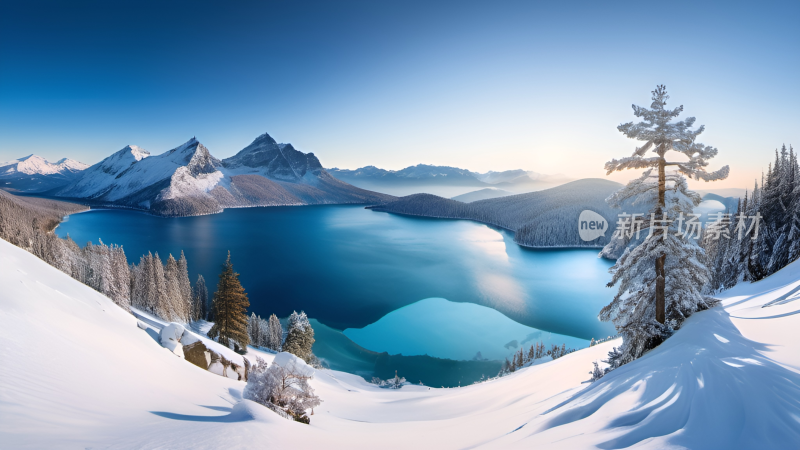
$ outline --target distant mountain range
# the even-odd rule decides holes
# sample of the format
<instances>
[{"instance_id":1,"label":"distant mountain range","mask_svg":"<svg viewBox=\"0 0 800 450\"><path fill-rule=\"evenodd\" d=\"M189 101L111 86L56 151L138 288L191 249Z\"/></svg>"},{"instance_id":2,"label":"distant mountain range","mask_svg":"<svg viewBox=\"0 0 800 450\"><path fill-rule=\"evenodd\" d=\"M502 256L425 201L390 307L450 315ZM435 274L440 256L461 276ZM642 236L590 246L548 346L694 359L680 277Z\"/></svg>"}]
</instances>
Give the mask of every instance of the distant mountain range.
<instances>
[{"instance_id":1,"label":"distant mountain range","mask_svg":"<svg viewBox=\"0 0 800 450\"><path fill-rule=\"evenodd\" d=\"M157 156L137 146L129 145L90 167L65 175L42 164L36 165L36 176L49 180L38 188L12 181L0 186L8 190L43 193L49 196L74 199L91 204L133 208L164 216L186 216L216 213L228 207L323 204L380 204L395 197L358 188L336 179L327 172L313 153L303 153L293 148L291 144L280 144L265 133L232 157L221 160L214 157L204 145L194 138L175 148Z\"/></svg>"},{"instance_id":2,"label":"distant mountain range","mask_svg":"<svg viewBox=\"0 0 800 450\"><path fill-rule=\"evenodd\" d=\"M12 191L35 192L43 192L66 184L75 179L88 165L70 159L64 158L55 163L51 163L43 158L36 155L31 155L12 161L0 163L0 187Z\"/></svg>"},{"instance_id":3,"label":"distant mountain range","mask_svg":"<svg viewBox=\"0 0 800 450\"><path fill-rule=\"evenodd\" d=\"M561 175L547 175L517 169L507 171L479 173L455 167L419 164L399 170L385 170L371 165L354 170L333 168L327 170L334 176L355 186L401 196L424 192L448 197L462 194L476 190L472 188L498 188L516 193L533 191L555 186L570 181L568 177Z\"/></svg>"}]
</instances>

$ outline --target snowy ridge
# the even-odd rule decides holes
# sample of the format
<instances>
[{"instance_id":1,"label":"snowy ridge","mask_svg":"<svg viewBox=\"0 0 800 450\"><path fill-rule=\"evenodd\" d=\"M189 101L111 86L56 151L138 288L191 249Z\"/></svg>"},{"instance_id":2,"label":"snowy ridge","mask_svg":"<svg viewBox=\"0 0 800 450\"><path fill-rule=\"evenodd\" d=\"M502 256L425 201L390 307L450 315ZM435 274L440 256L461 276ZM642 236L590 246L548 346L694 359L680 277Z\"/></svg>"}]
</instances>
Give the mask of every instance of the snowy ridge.
<instances>
[{"instance_id":1,"label":"snowy ridge","mask_svg":"<svg viewBox=\"0 0 800 450\"><path fill-rule=\"evenodd\" d=\"M32 192L44 192L65 185L79 176L88 166L80 162L65 158L61 159L55 163L51 163L43 158L36 155L30 155L10 162L0 163L0 188L13 191Z\"/></svg>"},{"instance_id":2,"label":"snowy ridge","mask_svg":"<svg viewBox=\"0 0 800 450\"><path fill-rule=\"evenodd\" d=\"M51 163L39 156L33 154L10 162L0 163L0 175L10 175L18 173L28 175L51 175L78 172L89 167L88 165L67 158L63 158L55 163Z\"/></svg>"},{"instance_id":3,"label":"snowy ridge","mask_svg":"<svg viewBox=\"0 0 800 450\"><path fill-rule=\"evenodd\" d=\"M136 319L101 295L4 240L0 242L0 336L4 345L0 352L6 364L0 365L0 440L10 448L279 448L388 449L427 448L560 448L675 448L776 449L791 448L800 438L800 301L760 308L800 284L798 262L759 283L739 285L724 295L724 306L695 314L665 344L596 382L587 385L592 361L602 360L619 339L576 352L550 362L526 368L502 378L464 388L440 389L409 385L399 390L383 390L354 375L328 370L317 371L311 383L324 402L311 417L311 426L288 421L259 405L240 399L244 384L203 371L162 348L152 334L137 328ZM259 356L270 362L275 356L250 349L247 358Z\"/></svg>"},{"instance_id":4,"label":"snowy ridge","mask_svg":"<svg viewBox=\"0 0 800 450\"><path fill-rule=\"evenodd\" d=\"M128 146L84 171L79 178L56 192L58 196L85 200L97 205L123 207L144 210L161 216L187 216L217 213L228 207L266 206L293 204L348 203L379 203L392 197L356 188L333 178L325 171L313 153L306 154L296 150L289 144L278 144L267 134L263 134L235 156L221 161L213 156L208 149L194 137L185 143L162 154L155 156L136 146Z\"/></svg>"}]
</instances>

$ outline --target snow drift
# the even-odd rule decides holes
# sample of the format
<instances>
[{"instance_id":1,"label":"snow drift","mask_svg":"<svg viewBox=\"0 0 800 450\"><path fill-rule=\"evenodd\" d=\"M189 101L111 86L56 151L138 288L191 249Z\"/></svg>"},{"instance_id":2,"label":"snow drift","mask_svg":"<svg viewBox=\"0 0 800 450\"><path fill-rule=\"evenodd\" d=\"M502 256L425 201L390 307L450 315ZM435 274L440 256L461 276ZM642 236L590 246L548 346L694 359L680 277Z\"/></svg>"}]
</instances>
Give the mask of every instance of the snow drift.
<instances>
[{"instance_id":1,"label":"snow drift","mask_svg":"<svg viewBox=\"0 0 800 450\"><path fill-rule=\"evenodd\" d=\"M792 448L800 438L800 302L793 301L800 285L800 263L796 262L766 280L736 287L725 295L724 306L694 314L677 333L662 346L591 384L587 383L590 367L620 341L610 341L488 382L463 388L439 389L410 385L398 390L383 390L352 374L326 370L316 371L311 384L323 401L308 425L292 422L255 403L240 399L245 383L207 372L172 354L159 344L160 336L150 327L145 331L137 326L137 319L100 294L5 241L0 241L0 358L0 440L6 448L304 448L571 448ZM272 363L275 356L250 349L247 358L258 356Z\"/></svg>"}]
</instances>

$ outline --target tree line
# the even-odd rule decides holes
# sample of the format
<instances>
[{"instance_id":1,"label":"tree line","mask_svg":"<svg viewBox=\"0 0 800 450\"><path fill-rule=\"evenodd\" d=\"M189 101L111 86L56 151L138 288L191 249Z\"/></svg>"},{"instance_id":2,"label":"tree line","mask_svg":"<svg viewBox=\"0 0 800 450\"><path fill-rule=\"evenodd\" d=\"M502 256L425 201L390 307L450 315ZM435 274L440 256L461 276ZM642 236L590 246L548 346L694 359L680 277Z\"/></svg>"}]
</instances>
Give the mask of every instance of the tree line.
<instances>
[{"instance_id":1,"label":"tree line","mask_svg":"<svg viewBox=\"0 0 800 450\"><path fill-rule=\"evenodd\" d=\"M708 228L703 237L702 244L706 251L708 263L713 273L711 291L729 288L742 281L757 281L773 274L800 257L800 170L797 157L790 145L788 151L785 144L779 152L775 150L775 160L769 164L767 172L762 176L761 185L756 181L753 189L740 199L735 211L728 211L729 216L722 217ZM758 227L751 226L754 217L759 217Z\"/></svg>"},{"instance_id":2,"label":"tree line","mask_svg":"<svg viewBox=\"0 0 800 450\"><path fill-rule=\"evenodd\" d=\"M526 350L523 346L512 357L510 361L506 358L498 376L503 376L514 372L534 362L536 360L548 356L554 360L566 355L575 351L575 349L567 349L565 344L559 347L553 343L549 350L544 343L538 342Z\"/></svg>"}]
</instances>

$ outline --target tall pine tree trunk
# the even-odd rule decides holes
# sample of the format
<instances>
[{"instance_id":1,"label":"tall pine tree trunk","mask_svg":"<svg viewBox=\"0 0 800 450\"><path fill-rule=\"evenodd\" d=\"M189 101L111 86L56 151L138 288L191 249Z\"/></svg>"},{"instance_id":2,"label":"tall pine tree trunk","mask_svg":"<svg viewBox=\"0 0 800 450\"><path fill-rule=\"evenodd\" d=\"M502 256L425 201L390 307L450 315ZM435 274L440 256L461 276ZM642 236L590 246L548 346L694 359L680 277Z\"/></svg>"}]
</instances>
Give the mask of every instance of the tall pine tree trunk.
<instances>
[{"instance_id":1,"label":"tall pine tree trunk","mask_svg":"<svg viewBox=\"0 0 800 450\"><path fill-rule=\"evenodd\" d=\"M660 324L665 324L665 264L666 254L662 254L656 258L655 266L656 276L656 319ZM658 190L658 204L656 212L657 220L664 220L665 198L666 185L665 178L665 160L662 155L658 168L659 179ZM658 228L659 236L663 243L665 239L664 235L667 231L663 228ZM664 221L659 223L664 226Z\"/></svg>"}]
</instances>

